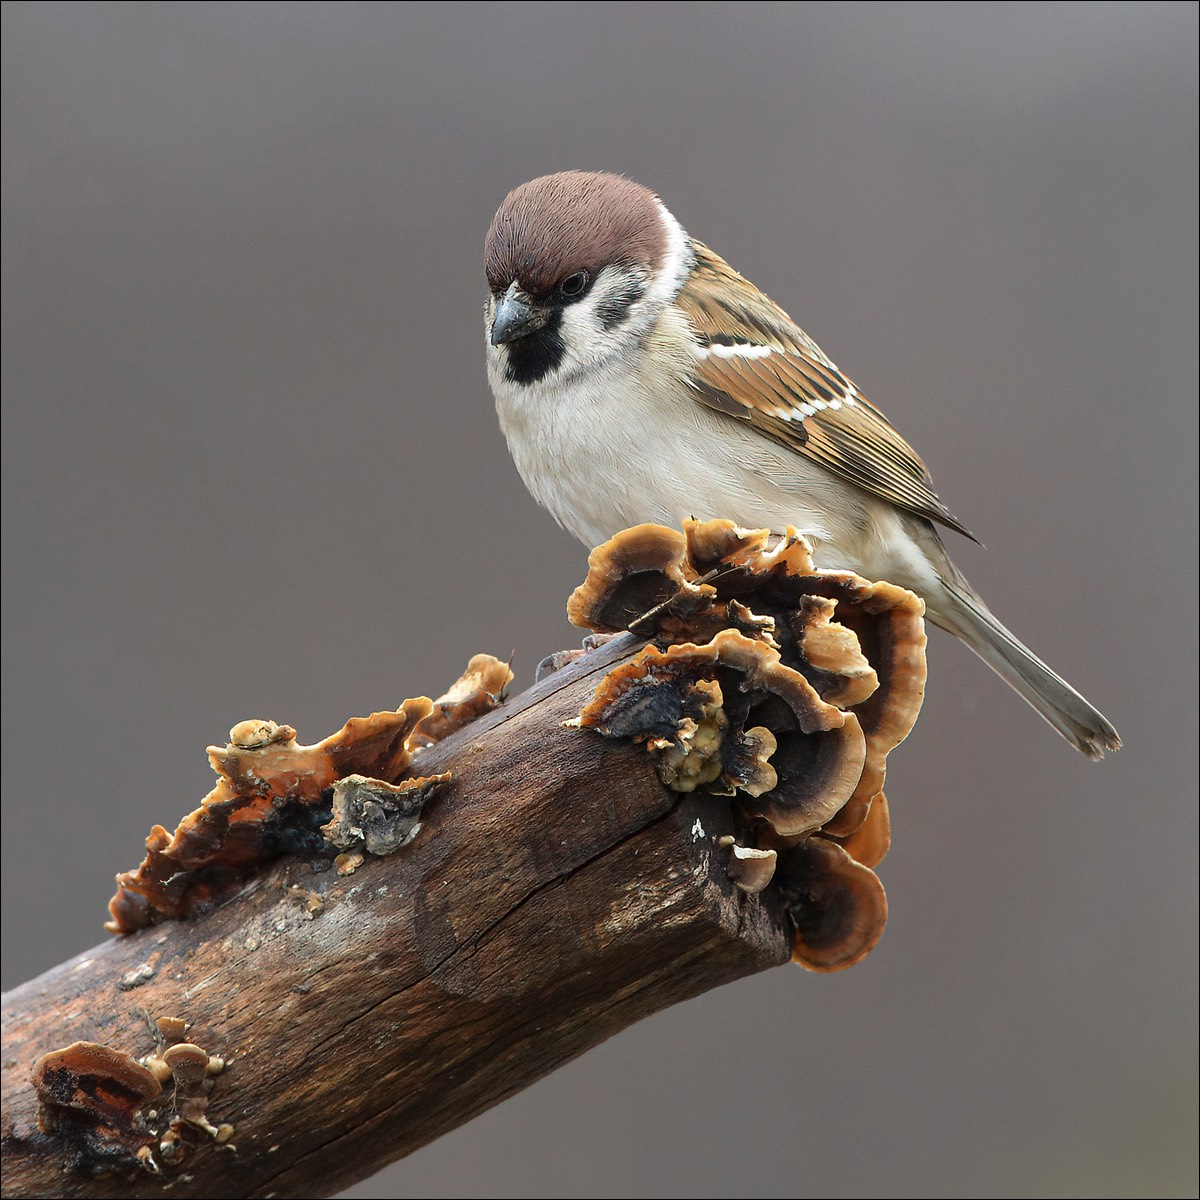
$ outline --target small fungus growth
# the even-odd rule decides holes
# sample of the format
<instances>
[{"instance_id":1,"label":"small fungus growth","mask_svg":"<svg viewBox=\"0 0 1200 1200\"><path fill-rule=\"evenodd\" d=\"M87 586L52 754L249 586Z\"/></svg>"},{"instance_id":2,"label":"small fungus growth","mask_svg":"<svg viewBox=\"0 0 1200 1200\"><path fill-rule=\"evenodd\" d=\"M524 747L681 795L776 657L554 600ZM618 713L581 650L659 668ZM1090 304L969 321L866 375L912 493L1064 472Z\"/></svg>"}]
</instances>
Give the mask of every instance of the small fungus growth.
<instances>
[{"instance_id":1,"label":"small fungus growth","mask_svg":"<svg viewBox=\"0 0 1200 1200\"><path fill-rule=\"evenodd\" d=\"M225 1070L224 1060L183 1039L188 1026L179 1018L159 1018L156 1024L159 1049L138 1061L128 1054L97 1043L81 1041L43 1055L32 1068L30 1079L38 1098L39 1131L56 1137L65 1155L65 1165L89 1173L137 1168L158 1174L183 1162L189 1148L189 1130L224 1146L235 1132L229 1123L213 1124L206 1113L217 1077Z\"/></svg>"}]
</instances>

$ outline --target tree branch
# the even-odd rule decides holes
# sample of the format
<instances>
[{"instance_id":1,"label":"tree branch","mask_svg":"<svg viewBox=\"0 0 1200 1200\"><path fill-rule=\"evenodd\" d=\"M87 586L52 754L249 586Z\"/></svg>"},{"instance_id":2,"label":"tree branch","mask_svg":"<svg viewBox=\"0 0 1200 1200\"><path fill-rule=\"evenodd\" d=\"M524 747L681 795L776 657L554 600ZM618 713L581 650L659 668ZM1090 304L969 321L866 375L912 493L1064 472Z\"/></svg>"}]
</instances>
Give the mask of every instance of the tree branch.
<instances>
[{"instance_id":1,"label":"tree branch","mask_svg":"<svg viewBox=\"0 0 1200 1200\"><path fill-rule=\"evenodd\" d=\"M315 1196L337 1191L471 1118L634 1021L720 984L792 959L822 972L853 965L873 947L886 922L886 898L874 870L889 846L884 759L910 730L925 690L922 601L900 588L814 568L806 542L713 521L675 530L641 525L597 549L567 609L575 623L612 638L489 713L511 672L481 655L447 695L356 720L314 746L299 746L293 729L267 721L239 722L226 745L208 750L219 782L173 834L155 826L141 867L119 876L110 927L124 934L4 996L3 1153L4 1195L107 1196Z\"/></svg>"},{"instance_id":2,"label":"tree branch","mask_svg":"<svg viewBox=\"0 0 1200 1200\"><path fill-rule=\"evenodd\" d=\"M60 1135L39 1133L29 1066L46 1051L84 1038L139 1057L155 1049L149 1018L176 1017L189 1022L188 1040L228 1062L210 1094L208 1118L235 1127L228 1146L202 1134L190 1137L186 1169L172 1175L171 1194L187 1196L327 1195L452 1129L645 1015L728 981L786 961L791 953L784 915L734 888L716 841L733 830L729 802L701 794L682 800L662 786L645 751L631 744L561 727L591 698L600 673L641 644L627 634L421 755L421 772L450 771L455 784L430 807L417 842L392 857L369 860L348 878L285 858L204 921L158 925L83 954L4 996L4 1195L157 1196L165 1181L149 1172L62 1170L76 1154ZM144 962L155 974L134 991L120 986Z\"/></svg>"}]
</instances>

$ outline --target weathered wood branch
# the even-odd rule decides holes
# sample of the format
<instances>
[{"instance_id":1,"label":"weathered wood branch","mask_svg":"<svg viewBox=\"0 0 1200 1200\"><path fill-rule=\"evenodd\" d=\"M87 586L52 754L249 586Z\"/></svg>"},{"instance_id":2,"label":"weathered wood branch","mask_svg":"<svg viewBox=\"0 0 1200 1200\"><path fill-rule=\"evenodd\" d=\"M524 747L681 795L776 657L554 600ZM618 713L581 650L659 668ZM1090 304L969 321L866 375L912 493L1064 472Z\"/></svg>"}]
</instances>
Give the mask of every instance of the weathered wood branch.
<instances>
[{"instance_id":1,"label":"weathered wood branch","mask_svg":"<svg viewBox=\"0 0 1200 1200\"><path fill-rule=\"evenodd\" d=\"M142 1196L169 1190L176 1196L311 1196L332 1194L466 1121L624 1027L674 1002L789 959L790 937L782 905L735 889L717 840L732 831L729 800L697 793L683 799L663 786L644 748L561 726L590 699L601 674L642 643L625 634L421 754L421 772L451 771L454 783L428 808L417 842L346 877L293 856L281 860L203 921L163 923L88 951L4 996L3 1189L6 1196ZM85 1039L139 1058L154 1049L154 1018L188 1021L187 1039L228 1062L209 1096L207 1118L234 1126L229 1144L188 1131L185 1162L162 1175L127 1168L103 1172L63 1132L40 1133L30 1067L45 1052Z\"/></svg>"},{"instance_id":2,"label":"weathered wood branch","mask_svg":"<svg viewBox=\"0 0 1200 1200\"><path fill-rule=\"evenodd\" d=\"M567 608L574 623L613 638L484 717L511 676L504 663L479 655L445 696L356 719L316 745L299 745L293 729L268 721L240 721L226 746L208 749L219 781L173 833L155 826L141 867L119 875L110 928L127 935L59 967L4 998L3 1149L5 1195L135 1196L160 1192L198 1196L323 1195L340 1189L463 1122L639 1018L737 977L792 959L814 970L839 970L861 960L882 934L888 907L875 867L890 843L884 759L911 729L925 689L922 601L899 587L815 568L804 539L711 522L628 530L596 550Z\"/></svg>"}]
</instances>

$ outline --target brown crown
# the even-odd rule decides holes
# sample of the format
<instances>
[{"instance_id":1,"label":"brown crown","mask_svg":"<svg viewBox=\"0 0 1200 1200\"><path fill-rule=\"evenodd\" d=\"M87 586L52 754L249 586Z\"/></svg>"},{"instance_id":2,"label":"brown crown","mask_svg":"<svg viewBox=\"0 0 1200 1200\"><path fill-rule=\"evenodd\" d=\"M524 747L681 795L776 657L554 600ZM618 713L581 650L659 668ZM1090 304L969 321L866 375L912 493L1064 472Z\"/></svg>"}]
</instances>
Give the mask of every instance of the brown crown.
<instances>
[{"instance_id":1,"label":"brown crown","mask_svg":"<svg viewBox=\"0 0 1200 1200\"><path fill-rule=\"evenodd\" d=\"M666 250L666 233L654 194L635 182L613 174L569 171L534 179L510 192L498 209L485 238L484 266L489 285L493 291L503 291L515 279L529 295L545 295L566 277L582 269L593 273L613 262L659 268Z\"/></svg>"}]
</instances>

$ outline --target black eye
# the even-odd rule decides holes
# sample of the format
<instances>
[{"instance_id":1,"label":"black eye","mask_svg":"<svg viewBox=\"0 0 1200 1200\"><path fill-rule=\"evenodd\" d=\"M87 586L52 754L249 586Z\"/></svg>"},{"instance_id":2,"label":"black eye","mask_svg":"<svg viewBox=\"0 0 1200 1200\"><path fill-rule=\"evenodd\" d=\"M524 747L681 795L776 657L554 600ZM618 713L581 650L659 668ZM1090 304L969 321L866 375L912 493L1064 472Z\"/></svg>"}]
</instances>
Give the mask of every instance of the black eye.
<instances>
[{"instance_id":1,"label":"black eye","mask_svg":"<svg viewBox=\"0 0 1200 1200\"><path fill-rule=\"evenodd\" d=\"M572 299L582 295L590 282L590 277L588 271L582 270L574 273L565 278L558 286L558 291L561 297Z\"/></svg>"}]
</instances>

